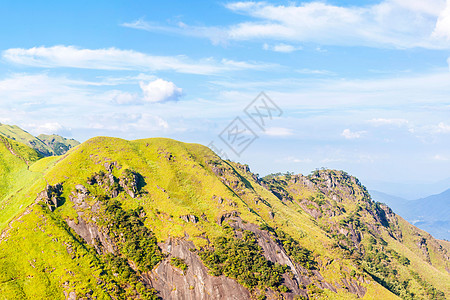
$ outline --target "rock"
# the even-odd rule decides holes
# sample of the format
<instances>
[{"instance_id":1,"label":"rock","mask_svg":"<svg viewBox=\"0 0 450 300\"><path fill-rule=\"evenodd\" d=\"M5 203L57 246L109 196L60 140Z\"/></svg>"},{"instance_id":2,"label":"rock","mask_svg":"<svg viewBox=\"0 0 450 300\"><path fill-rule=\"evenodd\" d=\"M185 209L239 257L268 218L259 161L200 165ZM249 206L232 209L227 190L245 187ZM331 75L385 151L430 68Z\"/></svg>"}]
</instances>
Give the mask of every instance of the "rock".
<instances>
[{"instance_id":1,"label":"rock","mask_svg":"<svg viewBox=\"0 0 450 300\"><path fill-rule=\"evenodd\" d=\"M58 206L61 200L60 197L62 193L63 187L60 183L57 184L53 186L49 185L47 185L46 189L37 195L36 202L42 202L46 204L50 211L54 211Z\"/></svg>"},{"instance_id":2,"label":"rock","mask_svg":"<svg viewBox=\"0 0 450 300\"><path fill-rule=\"evenodd\" d=\"M78 222L73 221L75 220L67 219L66 221L69 227L71 228L80 236L86 241L86 243L94 247L99 254L111 253L115 254L117 252L117 248L107 233L100 229L95 223L87 222L82 217L78 216Z\"/></svg>"},{"instance_id":3,"label":"rock","mask_svg":"<svg viewBox=\"0 0 450 300\"><path fill-rule=\"evenodd\" d=\"M86 187L85 187L81 184L79 184L75 186L75 188L78 192L82 192L81 193L86 195L90 193L89 192Z\"/></svg>"},{"instance_id":4,"label":"rock","mask_svg":"<svg viewBox=\"0 0 450 300\"><path fill-rule=\"evenodd\" d=\"M232 217L237 217L241 214L240 213L236 211L231 211L233 212L226 213L224 214L218 219L217 224L222 225L223 222L228 219Z\"/></svg>"},{"instance_id":5,"label":"rock","mask_svg":"<svg viewBox=\"0 0 450 300\"><path fill-rule=\"evenodd\" d=\"M135 172L129 171L127 172L126 172L124 176L119 179L119 184L128 195L133 198L136 198L138 194L139 177Z\"/></svg>"},{"instance_id":6,"label":"rock","mask_svg":"<svg viewBox=\"0 0 450 300\"><path fill-rule=\"evenodd\" d=\"M179 217L186 222L198 223L199 219L194 215L190 214L192 215L183 215Z\"/></svg>"},{"instance_id":7,"label":"rock","mask_svg":"<svg viewBox=\"0 0 450 300\"><path fill-rule=\"evenodd\" d=\"M251 296L249 291L234 280L224 276L213 276L209 274L209 270L204 266L201 260L196 253L189 251L195 247L192 242L184 240L176 240L170 239L165 243L160 245L161 249L173 256L183 259L189 267L186 271L186 276L173 268L170 263L170 259L166 259L159 264L155 269L148 273L143 274L144 279L159 292L159 296L163 299L170 300L180 299L193 300L199 299L210 300L216 299L239 300L250 300Z\"/></svg>"}]
</instances>

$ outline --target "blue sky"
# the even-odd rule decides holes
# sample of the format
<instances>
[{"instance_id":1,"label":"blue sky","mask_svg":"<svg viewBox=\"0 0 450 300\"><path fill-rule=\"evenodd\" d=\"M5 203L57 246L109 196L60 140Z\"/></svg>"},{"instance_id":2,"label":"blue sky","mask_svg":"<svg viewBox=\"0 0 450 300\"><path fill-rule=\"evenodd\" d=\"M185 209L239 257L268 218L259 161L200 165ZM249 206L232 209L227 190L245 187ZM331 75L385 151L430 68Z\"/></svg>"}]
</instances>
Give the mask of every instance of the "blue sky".
<instances>
[{"instance_id":1,"label":"blue sky","mask_svg":"<svg viewBox=\"0 0 450 300\"><path fill-rule=\"evenodd\" d=\"M0 1L0 122L19 125L32 133L57 133L83 141L97 135L117 136L129 139L163 136L207 145L212 141L232 159L248 163L252 170L262 175L280 170L306 174L319 167L343 169L357 176L370 188L382 189L382 182L432 182L450 178L450 0L429 0L337 1L268 1L264 2L206 1L47 1ZM238 157L217 137L238 115L259 137ZM257 127L242 111L262 90L282 109L283 114L270 120L263 129Z\"/></svg>"}]
</instances>

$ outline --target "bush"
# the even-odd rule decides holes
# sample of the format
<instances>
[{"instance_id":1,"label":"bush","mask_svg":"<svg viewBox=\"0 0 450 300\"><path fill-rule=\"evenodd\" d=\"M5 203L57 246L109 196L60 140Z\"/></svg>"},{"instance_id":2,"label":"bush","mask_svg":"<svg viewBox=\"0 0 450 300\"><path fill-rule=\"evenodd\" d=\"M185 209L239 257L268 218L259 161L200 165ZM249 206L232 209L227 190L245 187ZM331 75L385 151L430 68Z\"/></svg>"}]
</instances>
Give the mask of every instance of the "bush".
<instances>
[{"instance_id":1,"label":"bush","mask_svg":"<svg viewBox=\"0 0 450 300\"><path fill-rule=\"evenodd\" d=\"M282 275L288 270L288 267L279 264L275 264L264 257L262 248L258 244L255 235L249 231L243 231L243 238L236 238L232 229L228 228L227 233L214 241L214 248L199 250L199 255L214 276L225 275L228 277L236 279L239 283L250 289L258 287L265 288L273 288L275 289L281 285L283 281Z\"/></svg>"},{"instance_id":2,"label":"bush","mask_svg":"<svg viewBox=\"0 0 450 300\"><path fill-rule=\"evenodd\" d=\"M170 261L170 264L175 267L180 269L184 272L182 273L185 274L188 268L188 266L183 259L176 257L172 257Z\"/></svg>"},{"instance_id":3,"label":"bush","mask_svg":"<svg viewBox=\"0 0 450 300\"><path fill-rule=\"evenodd\" d=\"M152 270L154 266L162 260L163 256L157 244L156 238L151 230L144 226L144 219L140 216L145 214L143 208L139 207L134 210L130 210L126 211L122 209L120 202L116 200L104 198L101 216L99 221L99 225L108 226L110 236L118 247L121 254L126 258L135 262L140 272L144 272Z\"/></svg>"}]
</instances>

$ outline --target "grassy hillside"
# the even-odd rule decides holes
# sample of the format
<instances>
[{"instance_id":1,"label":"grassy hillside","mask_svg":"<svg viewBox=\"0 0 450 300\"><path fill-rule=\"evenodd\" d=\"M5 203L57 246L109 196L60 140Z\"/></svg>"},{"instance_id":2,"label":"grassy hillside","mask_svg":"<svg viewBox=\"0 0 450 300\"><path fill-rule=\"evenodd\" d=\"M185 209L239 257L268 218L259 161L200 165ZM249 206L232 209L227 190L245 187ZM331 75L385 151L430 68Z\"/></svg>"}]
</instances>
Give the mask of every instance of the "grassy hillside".
<instances>
[{"instance_id":1,"label":"grassy hillside","mask_svg":"<svg viewBox=\"0 0 450 300\"><path fill-rule=\"evenodd\" d=\"M30 147L34 149L38 152L43 156L61 155L65 153L70 149L78 145L80 143L72 139L67 139L57 135L40 135L36 137L30 134L19 127L14 125L8 125L0 123L0 136L1 136L17 141Z\"/></svg>"},{"instance_id":2,"label":"grassy hillside","mask_svg":"<svg viewBox=\"0 0 450 300\"><path fill-rule=\"evenodd\" d=\"M44 143L52 150L55 155L60 155L64 154L69 150L74 147L75 147L80 144L79 142L73 139L67 139L61 136L55 134L51 135L49 135L41 134L36 137Z\"/></svg>"},{"instance_id":3,"label":"grassy hillside","mask_svg":"<svg viewBox=\"0 0 450 300\"><path fill-rule=\"evenodd\" d=\"M99 137L90 140L59 157L30 160L29 169L17 159L14 173L22 171L17 188L5 188L11 208L3 219L0 246L0 299L39 298L63 299L69 295L81 297L155 299L158 293L152 288L157 272L169 262L175 273L169 279L195 275L202 280L186 288L187 293L196 293L212 278L230 277L246 288L251 297L261 299L318 299L322 298L343 299L398 299L397 295L407 299L442 299L449 295L448 248L395 215L388 208L374 203L357 179L339 171L323 170L309 176L282 174L261 179L250 172L248 166L222 160L206 147L196 144L187 144L168 139L149 139L133 141L111 138ZM177 254L162 244L171 241L191 241L191 248ZM192 274L195 260L201 261L211 275ZM166 294L175 293L176 287L167 286ZM10 222L15 208L15 219Z\"/></svg>"}]
</instances>

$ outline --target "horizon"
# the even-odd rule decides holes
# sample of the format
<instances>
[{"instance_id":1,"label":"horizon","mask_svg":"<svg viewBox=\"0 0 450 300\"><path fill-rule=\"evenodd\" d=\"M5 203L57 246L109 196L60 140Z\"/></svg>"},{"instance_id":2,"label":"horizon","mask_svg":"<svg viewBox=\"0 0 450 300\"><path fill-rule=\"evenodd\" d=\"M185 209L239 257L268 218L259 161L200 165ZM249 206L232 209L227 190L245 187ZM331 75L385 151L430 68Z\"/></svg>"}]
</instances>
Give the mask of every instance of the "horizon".
<instances>
[{"instance_id":1,"label":"horizon","mask_svg":"<svg viewBox=\"0 0 450 300\"><path fill-rule=\"evenodd\" d=\"M343 170L359 178L365 186L376 186L378 182L392 183L437 182L449 179L450 157L450 1L434 0L429 2L392 0L388 1L371 1L362 5L355 1L313 1L219 2L198 1L194 5L175 0L162 3L138 1L131 5L125 1L88 3L72 2L24 3L20 1L5 3L0 20L6 30L0 33L0 122L18 126L34 135L55 133L82 142L94 136L112 136L131 140L159 136L207 146L213 142L233 160L248 164L254 173L266 174L286 171L307 174L321 167ZM240 118L257 137L238 155L224 143L220 136L236 117ZM273 117L261 128L243 110L263 92L279 107L281 113Z\"/></svg>"}]
</instances>

